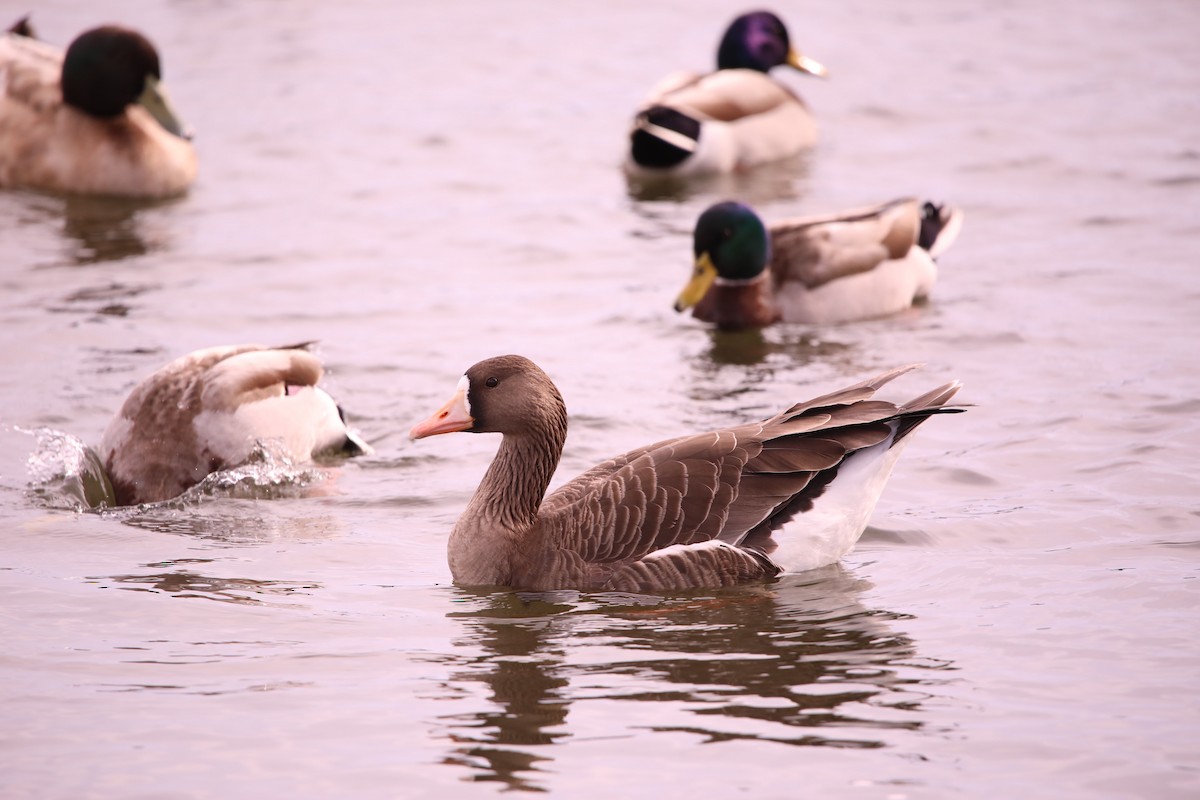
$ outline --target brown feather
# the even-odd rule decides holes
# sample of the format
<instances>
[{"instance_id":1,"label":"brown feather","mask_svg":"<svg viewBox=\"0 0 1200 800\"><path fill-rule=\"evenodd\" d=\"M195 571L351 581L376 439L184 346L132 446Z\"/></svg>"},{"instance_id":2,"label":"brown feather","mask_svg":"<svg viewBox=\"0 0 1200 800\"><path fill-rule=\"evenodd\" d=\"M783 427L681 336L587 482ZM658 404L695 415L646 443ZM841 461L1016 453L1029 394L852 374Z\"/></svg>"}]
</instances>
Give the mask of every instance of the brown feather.
<instances>
[{"instance_id":1,"label":"brown feather","mask_svg":"<svg viewBox=\"0 0 1200 800\"><path fill-rule=\"evenodd\" d=\"M907 198L868 209L839 214L777 221L769 226L772 248L771 273L777 286L787 282L798 282L811 290L839 278L869 271L889 260L902 259L916 243L921 223L920 205L915 199Z\"/></svg>"}]
</instances>

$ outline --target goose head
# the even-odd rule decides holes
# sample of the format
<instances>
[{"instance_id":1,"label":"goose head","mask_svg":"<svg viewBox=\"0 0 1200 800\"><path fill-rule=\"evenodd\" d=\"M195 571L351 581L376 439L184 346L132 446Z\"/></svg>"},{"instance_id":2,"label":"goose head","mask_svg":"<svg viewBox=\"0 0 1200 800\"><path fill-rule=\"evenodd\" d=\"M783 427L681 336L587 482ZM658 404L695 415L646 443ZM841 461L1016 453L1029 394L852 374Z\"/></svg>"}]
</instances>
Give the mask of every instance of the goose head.
<instances>
[{"instance_id":1,"label":"goose head","mask_svg":"<svg viewBox=\"0 0 1200 800\"><path fill-rule=\"evenodd\" d=\"M515 437L533 435L560 428L565 431L566 415L564 402L550 378L533 362L521 356L507 355L486 359L470 367L460 380L451 398L431 416L411 429L410 438L417 439L439 434L463 431L478 433L494 432Z\"/></svg>"}]
</instances>

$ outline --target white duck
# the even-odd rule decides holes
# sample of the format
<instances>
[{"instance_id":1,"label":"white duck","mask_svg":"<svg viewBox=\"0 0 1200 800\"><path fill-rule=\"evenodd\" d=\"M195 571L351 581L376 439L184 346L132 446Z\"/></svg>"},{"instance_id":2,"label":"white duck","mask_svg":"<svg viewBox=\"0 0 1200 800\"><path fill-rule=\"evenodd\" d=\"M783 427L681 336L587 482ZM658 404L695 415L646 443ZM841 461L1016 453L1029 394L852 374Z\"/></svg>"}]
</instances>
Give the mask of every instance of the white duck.
<instances>
[{"instance_id":1,"label":"white duck","mask_svg":"<svg viewBox=\"0 0 1200 800\"><path fill-rule=\"evenodd\" d=\"M370 447L346 426L340 407L317 383L323 374L320 360L301 345L280 348L244 345L207 348L187 354L158 369L135 387L102 436L99 454L112 484L118 506L154 502L175 497L211 473L244 463L258 442L272 440L299 464L323 453L361 454L371 452Z\"/></svg>"}]
</instances>

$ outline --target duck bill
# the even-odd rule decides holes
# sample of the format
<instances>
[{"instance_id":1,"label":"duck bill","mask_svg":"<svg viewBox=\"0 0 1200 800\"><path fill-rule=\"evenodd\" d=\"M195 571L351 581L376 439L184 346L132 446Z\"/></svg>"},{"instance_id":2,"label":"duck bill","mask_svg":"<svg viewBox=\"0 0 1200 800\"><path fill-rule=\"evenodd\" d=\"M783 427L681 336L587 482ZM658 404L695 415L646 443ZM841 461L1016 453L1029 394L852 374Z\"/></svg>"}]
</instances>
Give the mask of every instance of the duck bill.
<instances>
[{"instance_id":1,"label":"duck bill","mask_svg":"<svg viewBox=\"0 0 1200 800\"><path fill-rule=\"evenodd\" d=\"M154 76L147 76L145 87L137 100L138 104L145 108L163 128L174 135L189 141L193 135L191 130L175 111L170 101L165 88Z\"/></svg>"},{"instance_id":2,"label":"duck bill","mask_svg":"<svg viewBox=\"0 0 1200 800\"><path fill-rule=\"evenodd\" d=\"M465 374L451 399L427 419L412 427L409 436L414 440L440 434L470 430L473 426L474 420L470 413L467 396L468 386Z\"/></svg>"},{"instance_id":3,"label":"duck bill","mask_svg":"<svg viewBox=\"0 0 1200 800\"><path fill-rule=\"evenodd\" d=\"M717 276L717 272L708 253L704 252L696 260L693 275L676 300L674 308L678 313L697 304L705 295L714 282Z\"/></svg>"},{"instance_id":4,"label":"duck bill","mask_svg":"<svg viewBox=\"0 0 1200 800\"><path fill-rule=\"evenodd\" d=\"M791 48L788 55L787 64L800 71L819 77L824 78L828 76L828 69L823 65L815 60L804 55Z\"/></svg>"}]
</instances>

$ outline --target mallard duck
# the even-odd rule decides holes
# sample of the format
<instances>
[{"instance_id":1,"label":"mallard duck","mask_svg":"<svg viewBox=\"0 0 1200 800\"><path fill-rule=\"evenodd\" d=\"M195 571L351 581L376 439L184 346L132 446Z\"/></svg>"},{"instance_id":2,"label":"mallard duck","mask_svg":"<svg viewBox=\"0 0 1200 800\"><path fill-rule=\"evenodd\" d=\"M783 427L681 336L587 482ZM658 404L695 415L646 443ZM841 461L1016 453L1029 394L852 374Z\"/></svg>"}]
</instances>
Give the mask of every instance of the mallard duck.
<instances>
[{"instance_id":1,"label":"mallard duck","mask_svg":"<svg viewBox=\"0 0 1200 800\"><path fill-rule=\"evenodd\" d=\"M180 194L193 182L197 171L197 159L186 128L171 107L162 84L159 57L151 42L135 31L114 26L97 27L74 39L66 52L19 33L21 23L0 37L0 187L22 187L59 192L156 198Z\"/></svg>"},{"instance_id":2,"label":"mallard duck","mask_svg":"<svg viewBox=\"0 0 1200 800\"><path fill-rule=\"evenodd\" d=\"M718 48L717 70L704 75L682 72L666 76L651 92L634 119L626 168L632 175L651 176L666 174L680 176L726 173L794 155L816 143L817 129L807 105L791 90L769 76L771 68L785 64L821 78L827 75L825 66L793 50L786 27L774 13L759 11L738 16L727 29Z\"/></svg>"},{"instance_id":3,"label":"mallard duck","mask_svg":"<svg viewBox=\"0 0 1200 800\"><path fill-rule=\"evenodd\" d=\"M118 505L155 502L175 497L213 472L244 464L258 442L273 441L299 464L325 453L356 454L370 452L369 446L347 427L340 407L317 384L323 374L320 360L301 345L282 348L242 345L201 349L172 361L138 383L103 434L99 454L113 487Z\"/></svg>"},{"instance_id":4,"label":"mallard duck","mask_svg":"<svg viewBox=\"0 0 1200 800\"><path fill-rule=\"evenodd\" d=\"M449 538L449 563L454 580L460 584L509 586L532 590L574 589L592 591L657 592L738 584L832 564L852 548L863 531L909 433L931 415L960 410L945 405L961 386L953 381L902 405L871 399L878 388L915 367L899 367L850 387L795 405L765 421L671 439L634 450L601 463L542 499L560 458L567 430L566 406L551 379L529 359L511 355L481 361L467 370L448 403L409 432L412 439L458 431L502 433L499 451Z\"/></svg>"},{"instance_id":5,"label":"mallard duck","mask_svg":"<svg viewBox=\"0 0 1200 800\"><path fill-rule=\"evenodd\" d=\"M751 208L738 202L723 202L709 207L697 220L693 240L695 265L692 277L674 304L678 312L694 306L693 316L726 329L761 327L780 321L814 324L832 324L884 316L901 311L929 293L937 277L935 258L948 248L961 228L962 211L906 198L875 207L832 215L782 220L767 227Z\"/></svg>"}]
</instances>

